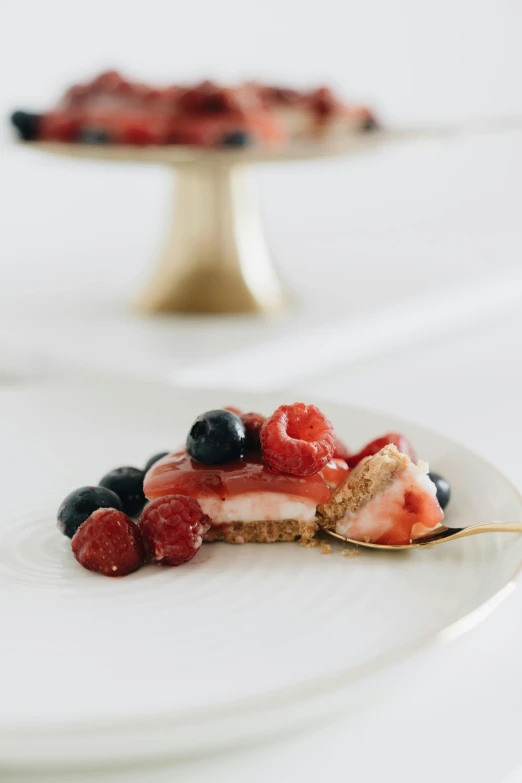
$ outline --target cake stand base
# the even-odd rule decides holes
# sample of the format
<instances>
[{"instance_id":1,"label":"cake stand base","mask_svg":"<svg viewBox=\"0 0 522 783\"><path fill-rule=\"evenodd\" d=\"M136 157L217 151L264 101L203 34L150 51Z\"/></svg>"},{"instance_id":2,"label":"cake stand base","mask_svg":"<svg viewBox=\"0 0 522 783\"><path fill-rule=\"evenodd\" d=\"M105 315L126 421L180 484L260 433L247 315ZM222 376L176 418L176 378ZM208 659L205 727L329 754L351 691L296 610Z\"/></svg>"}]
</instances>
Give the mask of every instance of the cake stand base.
<instances>
[{"instance_id":1,"label":"cake stand base","mask_svg":"<svg viewBox=\"0 0 522 783\"><path fill-rule=\"evenodd\" d=\"M176 191L172 223L165 250L155 273L137 302L140 309L150 312L218 313L273 312L283 308L287 300L265 242L255 190L249 167L239 164L232 165L202 162L177 165Z\"/></svg>"}]
</instances>

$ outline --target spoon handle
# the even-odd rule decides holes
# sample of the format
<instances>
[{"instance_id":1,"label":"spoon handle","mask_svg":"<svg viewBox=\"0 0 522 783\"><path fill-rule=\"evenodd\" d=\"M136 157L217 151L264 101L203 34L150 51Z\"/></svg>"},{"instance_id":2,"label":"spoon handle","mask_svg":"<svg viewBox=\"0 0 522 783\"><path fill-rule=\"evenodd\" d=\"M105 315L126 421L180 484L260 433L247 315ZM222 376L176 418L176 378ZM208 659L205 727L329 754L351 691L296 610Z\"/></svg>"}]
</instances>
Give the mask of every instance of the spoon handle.
<instances>
[{"instance_id":1,"label":"spoon handle","mask_svg":"<svg viewBox=\"0 0 522 783\"><path fill-rule=\"evenodd\" d=\"M473 525L463 529L450 536L453 539L463 538L469 536L483 533L498 532L503 532L522 533L522 523L499 522L493 522Z\"/></svg>"}]
</instances>

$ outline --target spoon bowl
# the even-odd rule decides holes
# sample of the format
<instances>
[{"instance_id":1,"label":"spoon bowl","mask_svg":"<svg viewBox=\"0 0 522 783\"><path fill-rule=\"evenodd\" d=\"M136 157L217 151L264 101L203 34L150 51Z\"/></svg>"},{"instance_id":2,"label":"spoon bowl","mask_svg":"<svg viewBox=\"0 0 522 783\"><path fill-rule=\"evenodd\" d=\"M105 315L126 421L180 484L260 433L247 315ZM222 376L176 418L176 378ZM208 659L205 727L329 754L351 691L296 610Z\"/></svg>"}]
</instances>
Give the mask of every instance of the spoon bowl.
<instances>
[{"instance_id":1,"label":"spoon bowl","mask_svg":"<svg viewBox=\"0 0 522 783\"><path fill-rule=\"evenodd\" d=\"M373 549L382 550L404 550L417 549L423 547L430 547L474 535L485 533L507 532L512 533L522 533L522 523L516 523L500 522L483 523L462 528L439 527L432 535L417 539L412 543L399 545L383 544L375 543L347 538L329 529L325 530L328 534L346 543Z\"/></svg>"}]
</instances>

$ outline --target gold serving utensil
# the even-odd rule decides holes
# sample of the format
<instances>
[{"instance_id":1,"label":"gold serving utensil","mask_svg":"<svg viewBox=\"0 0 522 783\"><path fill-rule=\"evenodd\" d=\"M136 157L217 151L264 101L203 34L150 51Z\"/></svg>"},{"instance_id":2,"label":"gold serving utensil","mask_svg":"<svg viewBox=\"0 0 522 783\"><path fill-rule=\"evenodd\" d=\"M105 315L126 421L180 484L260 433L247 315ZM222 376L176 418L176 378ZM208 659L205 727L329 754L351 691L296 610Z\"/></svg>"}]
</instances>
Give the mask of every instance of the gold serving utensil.
<instances>
[{"instance_id":1,"label":"gold serving utensil","mask_svg":"<svg viewBox=\"0 0 522 783\"><path fill-rule=\"evenodd\" d=\"M417 539L413 543L402 545L392 545L373 543L351 539L343 536L329 529L324 530L328 534L347 543L368 548L382 550L409 550L424 547L428 547L484 533L502 532L517 533L522 533L522 523L496 522L491 522L468 526L463 528L456 528L440 527L432 535Z\"/></svg>"}]
</instances>

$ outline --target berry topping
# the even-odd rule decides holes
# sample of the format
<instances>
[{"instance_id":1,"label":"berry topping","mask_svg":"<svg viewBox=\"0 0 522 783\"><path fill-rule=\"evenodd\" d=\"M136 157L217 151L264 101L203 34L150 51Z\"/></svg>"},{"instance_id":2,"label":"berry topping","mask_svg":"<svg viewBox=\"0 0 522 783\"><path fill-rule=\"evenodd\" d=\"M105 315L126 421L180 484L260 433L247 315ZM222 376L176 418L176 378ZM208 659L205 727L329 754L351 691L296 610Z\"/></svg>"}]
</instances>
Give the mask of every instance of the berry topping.
<instances>
[{"instance_id":1,"label":"berry topping","mask_svg":"<svg viewBox=\"0 0 522 783\"><path fill-rule=\"evenodd\" d=\"M146 550L153 560L163 564L180 565L192 559L197 553L202 543L202 537L210 529L210 520L203 512L198 502L194 498L177 494L158 498L150 503L141 514L139 524Z\"/></svg>"},{"instance_id":2,"label":"berry topping","mask_svg":"<svg viewBox=\"0 0 522 783\"><path fill-rule=\"evenodd\" d=\"M362 126L362 130L368 132L373 131L379 128L377 120L369 113L364 121Z\"/></svg>"},{"instance_id":3,"label":"berry topping","mask_svg":"<svg viewBox=\"0 0 522 783\"><path fill-rule=\"evenodd\" d=\"M110 508L122 511L122 503L117 494L109 489L97 486L84 486L70 493L64 500L59 508L57 517L59 530L71 539L81 524L95 511L101 508Z\"/></svg>"},{"instance_id":4,"label":"berry topping","mask_svg":"<svg viewBox=\"0 0 522 783\"><path fill-rule=\"evenodd\" d=\"M334 453L333 457L337 459L346 460L350 457L351 453L350 449L344 443L336 434L335 438L335 442Z\"/></svg>"},{"instance_id":5,"label":"berry topping","mask_svg":"<svg viewBox=\"0 0 522 783\"><path fill-rule=\"evenodd\" d=\"M153 465L161 459L169 454L167 451L165 452L158 453L152 456L146 463L144 469L145 474L152 466Z\"/></svg>"},{"instance_id":6,"label":"berry topping","mask_svg":"<svg viewBox=\"0 0 522 783\"><path fill-rule=\"evenodd\" d=\"M115 140L117 143L141 146L160 144L165 143L168 135L168 122L161 117L150 116L141 113L118 116L114 131Z\"/></svg>"},{"instance_id":7,"label":"berry topping","mask_svg":"<svg viewBox=\"0 0 522 783\"><path fill-rule=\"evenodd\" d=\"M245 428L242 421L236 414L223 410L212 410L197 417L188 435L186 445L187 451L193 459L207 465L223 464L241 458L245 450Z\"/></svg>"},{"instance_id":8,"label":"berry topping","mask_svg":"<svg viewBox=\"0 0 522 783\"><path fill-rule=\"evenodd\" d=\"M263 415L251 412L251 413L242 414L240 417L245 427L246 439L246 451L261 451L260 434L261 428L266 419Z\"/></svg>"},{"instance_id":9,"label":"berry topping","mask_svg":"<svg viewBox=\"0 0 522 783\"><path fill-rule=\"evenodd\" d=\"M75 559L85 568L111 577L124 576L137 570L144 562L144 548L139 528L121 511L108 508L101 508L94 512L82 524L75 534L72 541L72 549Z\"/></svg>"},{"instance_id":10,"label":"berry topping","mask_svg":"<svg viewBox=\"0 0 522 783\"><path fill-rule=\"evenodd\" d=\"M320 117L326 117L332 115L338 107L339 103L332 91L326 87L321 87L314 91L311 96L311 106L313 111Z\"/></svg>"},{"instance_id":11,"label":"berry topping","mask_svg":"<svg viewBox=\"0 0 522 783\"><path fill-rule=\"evenodd\" d=\"M69 143L77 141L79 129L79 123L78 118L73 112L52 112L42 115L38 125L38 138L42 141L59 141Z\"/></svg>"},{"instance_id":12,"label":"berry topping","mask_svg":"<svg viewBox=\"0 0 522 783\"><path fill-rule=\"evenodd\" d=\"M229 147L235 147L239 148L249 146L253 141L251 134L245 131L237 130L226 133L223 137L221 141L222 146Z\"/></svg>"},{"instance_id":13,"label":"berry topping","mask_svg":"<svg viewBox=\"0 0 522 783\"><path fill-rule=\"evenodd\" d=\"M335 120L339 120L346 132L372 130L377 124L367 107L343 103L327 86L312 90L297 90L281 86L250 82L228 87L208 80L200 83L157 86L129 80L110 70L85 83L70 86L54 109L41 114L15 111L10 119L22 138L101 145L107 144L150 145L176 144L236 150L259 144L269 145L302 139L303 134L310 139L336 129Z\"/></svg>"},{"instance_id":14,"label":"berry topping","mask_svg":"<svg viewBox=\"0 0 522 783\"><path fill-rule=\"evenodd\" d=\"M101 91L114 92L118 90L125 81L119 73L115 70L108 70L110 71L103 72L93 79L90 86L91 88L91 92Z\"/></svg>"},{"instance_id":15,"label":"berry topping","mask_svg":"<svg viewBox=\"0 0 522 783\"><path fill-rule=\"evenodd\" d=\"M104 129L92 127L86 127L81 129L78 135L78 141L87 144L103 144L110 143L112 140L110 133Z\"/></svg>"},{"instance_id":16,"label":"berry topping","mask_svg":"<svg viewBox=\"0 0 522 783\"><path fill-rule=\"evenodd\" d=\"M282 405L267 419L261 430L261 441L263 456L269 467L275 471L300 476L315 474L323 468L334 455L335 437L331 423L316 406L297 403L292 405Z\"/></svg>"},{"instance_id":17,"label":"berry topping","mask_svg":"<svg viewBox=\"0 0 522 783\"><path fill-rule=\"evenodd\" d=\"M219 87L211 81L205 81L198 85L184 90L178 99L178 104L181 111L191 114L221 114L236 108L232 91Z\"/></svg>"},{"instance_id":18,"label":"berry topping","mask_svg":"<svg viewBox=\"0 0 522 783\"><path fill-rule=\"evenodd\" d=\"M407 455L413 462L417 461L416 453L411 443L405 436L398 433L389 433L370 442L358 453L347 457L346 461L349 467L353 469L360 461L366 457L375 455L388 444L393 444L401 452Z\"/></svg>"},{"instance_id":19,"label":"berry topping","mask_svg":"<svg viewBox=\"0 0 522 783\"><path fill-rule=\"evenodd\" d=\"M436 487L437 495L437 499L441 508L444 510L448 504L451 498L451 488L449 482L439 474L430 471L429 477Z\"/></svg>"},{"instance_id":20,"label":"berry topping","mask_svg":"<svg viewBox=\"0 0 522 783\"><path fill-rule=\"evenodd\" d=\"M263 96L270 102L286 105L299 103L302 99L302 95L296 90L283 87L269 86L263 89Z\"/></svg>"},{"instance_id":21,"label":"berry topping","mask_svg":"<svg viewBox=\"0 0 522 783\"><path fill-rule=\"evenodd\" d=\"M121 467L111 471L102 478L100 482L100 486L111 490L118 495L121 501L123 511L131 517L140 513L146 501L143 491L143 487L144 471L133 467Z\"/></svg>"},{"instance_id":22,"label":"berry topping","mask_svg":"<svg viewBox=\"0 0 522 783\"><path fill-rule=\"evenodd\" d=\"M40 115L22 111L15 111L11 116L11 121L18 132L21 139L28 141L37 139L40 122Z\"/></svg>"}]
</instances>

